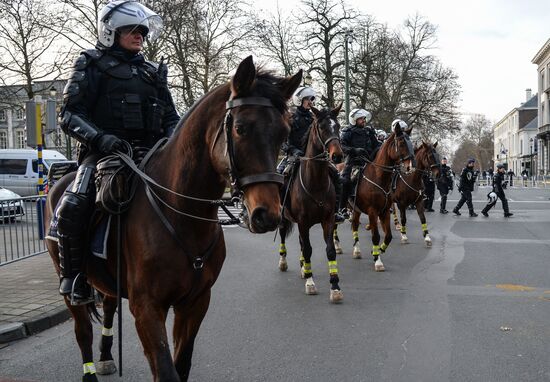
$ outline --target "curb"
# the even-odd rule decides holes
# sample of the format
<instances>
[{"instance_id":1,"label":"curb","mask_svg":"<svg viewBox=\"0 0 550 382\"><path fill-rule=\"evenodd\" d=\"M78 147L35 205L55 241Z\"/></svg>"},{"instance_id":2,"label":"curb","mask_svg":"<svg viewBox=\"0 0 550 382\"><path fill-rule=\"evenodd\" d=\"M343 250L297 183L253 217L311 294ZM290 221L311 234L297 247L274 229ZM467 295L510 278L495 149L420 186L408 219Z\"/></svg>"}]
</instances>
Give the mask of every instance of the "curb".
<instances>
[{"instance_id":1,"label":"curb","mask_svg":"<svg viewBox=\"0 0 550 382\"><path fill-rule=\"evenodd\" d=\"M11 323L0 326L0 344L6 343L22 339L31 335L36 334L66 321L72 317L67 307L61 306L48 313L45 313L22 322Z\"/></svg>"}]
</instances>

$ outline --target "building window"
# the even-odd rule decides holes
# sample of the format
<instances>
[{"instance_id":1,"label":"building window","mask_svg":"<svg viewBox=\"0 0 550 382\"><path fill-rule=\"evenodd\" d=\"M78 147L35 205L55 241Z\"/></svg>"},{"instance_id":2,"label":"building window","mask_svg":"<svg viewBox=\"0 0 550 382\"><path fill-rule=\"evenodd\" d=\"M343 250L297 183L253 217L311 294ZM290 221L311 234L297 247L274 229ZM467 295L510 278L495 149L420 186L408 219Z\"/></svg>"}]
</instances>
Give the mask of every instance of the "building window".
<instances>
[{"instance_id":1,"label":"building window","mask_svg":"<svg viewBox=\"0 0 550 382\"><path fill-rule=\"evenodd\" d=\"M25 148L26 146L26 140L25 131L23 130L17 130L15 131L16 137L16 144L15 142L16 148Z\"/></svg>"},{"instance_id":2,"label":"building window","mask_svg":"<svg viewBox=\"0 0 550 382\"><path fill-rule=\"evenodd\" d=\"M17 109L15 115L15 119L18 120L23 120L24 118L24 110L22 109Z\"/></svg>"},{"instance_id":3,"label":"building window","mask_svg":"<svg viewBox=\"0 0 550 382\"><path fill-rule=\"evenodd\" d=\"M0 131L0 149L6 149L8 148L8 144L7 133L6 131Z\"/></svg>"},{"instance_id":4,"label":"building window","mask_svg":"<svg viewBox=\"0 0 550 382\"><path fill-rule=\"evenodd\" d=\"M0 121L5 121L6 119L6 114L5 110L0 110Z\"/></svg>"}]
</instances>

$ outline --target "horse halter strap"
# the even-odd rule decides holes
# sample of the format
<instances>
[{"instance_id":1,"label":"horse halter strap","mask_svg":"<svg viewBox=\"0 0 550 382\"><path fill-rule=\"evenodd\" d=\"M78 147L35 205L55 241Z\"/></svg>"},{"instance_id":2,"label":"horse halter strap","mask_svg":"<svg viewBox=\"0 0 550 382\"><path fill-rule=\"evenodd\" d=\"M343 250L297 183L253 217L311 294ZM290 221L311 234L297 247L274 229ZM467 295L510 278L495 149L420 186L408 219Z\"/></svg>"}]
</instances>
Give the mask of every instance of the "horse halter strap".
<instances>
[{"instance_id":1,"label":"horse halter strap","mask_svg":"<svg viewBox=\"0 0 550 382\"><path fill-rule=\"evenodd\" d=\"M280 185L284 184L284 179L283 175L273 172L267 172L240 177L238 175L235 160L235 148L232 134L233 124L233 119L231 113L232 109L242 106L255 106L274 107L270 99L263 97L245 97L243 98L231 99L226 102L226 115L224 121L224 132L226 140L226 155L229 154L229 163L230 161L229 175L231 184L235 192L239 192L244 187L251 184L260 183L276 183Z\"/></svg>"}]
</instances>

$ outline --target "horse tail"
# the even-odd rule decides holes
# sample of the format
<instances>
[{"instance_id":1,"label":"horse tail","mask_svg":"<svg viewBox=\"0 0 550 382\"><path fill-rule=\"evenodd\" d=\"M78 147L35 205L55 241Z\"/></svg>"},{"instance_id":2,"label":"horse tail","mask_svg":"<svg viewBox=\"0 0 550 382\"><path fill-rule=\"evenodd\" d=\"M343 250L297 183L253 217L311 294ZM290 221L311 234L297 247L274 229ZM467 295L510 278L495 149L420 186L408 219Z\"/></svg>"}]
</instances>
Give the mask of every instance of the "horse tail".
<instances>
[{"instance_id":1,"label":"horse tail","mask_svg":"<svg viewBox=\"0 0 550 382\"><path fill-rule=\"evenodd\" d=\"M281 238L285 239L289 237L293 230L294 224L293 222L285 218L283 218L280 227L280 229L284 231L284 236Z\"/></svg>"}]
</instances>

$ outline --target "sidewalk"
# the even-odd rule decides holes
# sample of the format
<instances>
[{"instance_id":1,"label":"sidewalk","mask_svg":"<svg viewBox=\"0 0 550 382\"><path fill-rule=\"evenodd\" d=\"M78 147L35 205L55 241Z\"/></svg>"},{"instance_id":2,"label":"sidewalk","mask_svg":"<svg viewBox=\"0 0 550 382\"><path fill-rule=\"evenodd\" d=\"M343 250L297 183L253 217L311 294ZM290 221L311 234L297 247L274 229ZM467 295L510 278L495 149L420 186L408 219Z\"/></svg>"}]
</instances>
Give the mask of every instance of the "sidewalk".
<instances>
[{"instance_id":1,"label":"sidewalk","mask_svg":"<svg viewBox=\"0 0 550 382\"><path fill-rule=\"evenodd\" d=\"M54 326L70 318L70 314L62 298L58 292L59 282L50 257L46 252L39 255L9 264L0 267L0 344L23 338Z\"/></svg>"}]
</instances>

